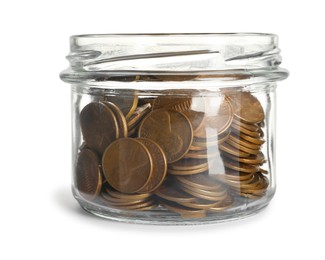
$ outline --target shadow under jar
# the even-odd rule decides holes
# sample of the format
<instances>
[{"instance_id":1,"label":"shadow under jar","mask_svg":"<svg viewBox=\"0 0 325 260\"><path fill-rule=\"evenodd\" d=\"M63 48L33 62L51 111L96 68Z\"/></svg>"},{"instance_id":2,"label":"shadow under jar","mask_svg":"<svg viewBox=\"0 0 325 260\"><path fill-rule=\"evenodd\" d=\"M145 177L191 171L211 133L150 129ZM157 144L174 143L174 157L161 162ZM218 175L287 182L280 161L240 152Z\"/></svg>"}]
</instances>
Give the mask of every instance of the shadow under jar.
<instances>
[{"instance_id":1,"label":"shadow under jar","mask_svg":"<svg viewBox=\"0 0 325 260\"><path fill-rule=\"evenodd\" d=\"M82 208L95 215L118 221L154 224L198 224L213 223L242 218L256 213L267 206L275 192L274 132L275 128L275 98L276 82L289 76L287 71L278 67L281 61L277 35L245 33L240 34L165 34L131 35L84 35L72 36L70 40L69 68L61 73L62 80L71 84L72 94L72 157L73 173L72 192Z\"/></svg>"}]
</instances>

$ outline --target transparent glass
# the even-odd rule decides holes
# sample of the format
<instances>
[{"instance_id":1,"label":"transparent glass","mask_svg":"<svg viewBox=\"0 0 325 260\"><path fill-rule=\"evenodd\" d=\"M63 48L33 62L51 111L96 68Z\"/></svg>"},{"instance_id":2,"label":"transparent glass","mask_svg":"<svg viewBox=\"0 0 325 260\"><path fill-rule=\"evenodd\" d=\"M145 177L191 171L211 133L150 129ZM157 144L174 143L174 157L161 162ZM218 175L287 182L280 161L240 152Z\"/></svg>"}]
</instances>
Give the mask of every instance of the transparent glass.
<instances>
[{"instance_id":1,"label":"transparent glass","mask_svg":"<svg viewBox=\"0 0 325 260\"><path fill-rule=\"evenodd\" d=\"M95 215L118 221L157 224L197 224L212 223L242 218L256 213L267 206L275 192L275 122L276 82L287 77L289 72L278 67L281 59L276 36L268 34L178 34L158 35L84 35L71 37L70 67L61 73L61 78L72 85L72 159L72 193L83 209Z\"/></svg>"}]
</instances>

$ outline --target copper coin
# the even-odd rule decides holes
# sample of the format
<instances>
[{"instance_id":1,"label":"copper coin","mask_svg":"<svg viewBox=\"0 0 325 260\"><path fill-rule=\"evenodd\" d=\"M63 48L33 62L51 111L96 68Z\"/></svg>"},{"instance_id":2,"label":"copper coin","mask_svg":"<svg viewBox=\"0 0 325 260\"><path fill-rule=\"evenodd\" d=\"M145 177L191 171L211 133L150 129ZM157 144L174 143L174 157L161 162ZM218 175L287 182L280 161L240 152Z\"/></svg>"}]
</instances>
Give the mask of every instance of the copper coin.
<instances>
[{"instance_id":1,"label":"copper coin","mask_svg":"<svg viewBox=\"0 0 325 260\"><path fill-rule=\"evenodd\" d=\"M137 107L133 114L132 114L128 120L127 125L128 125L128 129L130 130L137 126L141 121L151 110L151 105L152 104L148 103L142 106L138 107Z\"/></svg>"},{"instance_id":2,"label":"copper coin","mask_svg":"<svg viewBox=\"0 0 325 260\"><path fill-rule=\"evenodd\" d=\"M261 145L265 143L265 140L259 137L252 137L248 135L241 133L239 133L240 138L241 138L252 143L256 144Z\"/></svg>"},{"instance_id":3,"label":"copper coin","mask_svg":"<svg viewBox=\"0 0 325 260\"><path fill-rule=\"evenodd\" d=\"M241 127L235 124L232 124L231 127L233 132L238 134L243 133L254 138L260 138L260 133L258 132L253 132L244 128Z\"/></svg>"},{"instance_id":4,"label":"copper coin","mask_svg":"<svg viewBox=\"0 0 325 260\"><path fill-rule=\"evenodd\" d=\"M242 181L249 180L253 177L254 173L252 172L239 172L234 170L228 169L227 169L224 176L228 179L231 180ZM216 175L217 177L219 176L217 175Z\"/></svg>"},{"instance_id":5,"label":"copper coin","mask_svg":"<svg viewBox=\"0 0 325 260\"><path fill-rule=\"evenodd\" d=\"M183 157L188 151L191 145L193 138L193 132L192 127L188 119L181 113L173 110L168 110L162 109L153 111L144 118L139 128L139 137L142 137L150 139L156 142L164 150L168 163L171 163L177 161Z\"/></svg>"},{"instance_id":6,"label":"copper coin","mask_svg":"<svg viewBox=\"0 0 325 260\"><path fill-rule=\"evenodd\" d=\"M191 187L201 189L208 190L212 190L212 191L220 188L221 185L220 182L208 175L202 174L197 174L199 175L185 176L179 176L175 178L180 182L185 184Z\"/></svg>"},{"instance_id":7,"label":"copper coin","mask_svg":"<svg viewBox=\"0 0 325 260\"><path fill-rule=\"evenodd\" d=\"M206 210L211 208L217 205L220 202L214 202L206 200L200 199L198 199L194 202L184 202L180 204L182 205L190 208L199 209L204 209Z\"/></svg>"},{"instance_id":8,"label":"copper coin","mask_svg":"<svg viewBox=\"0 0 325 260\"><path fill-rule=\"evenodd\" d=\"M198 147L207 148L207 147L216 146L224 142L228 139L231 132L229 131L227 131L215 138L209 139L205 139L194 137L193 138L192 146L190 147L194 147L194 149Z\"/></svg>"},{"instance_id":9,"label":"copper coin","mask_svg":"<svg viewBox=\"0 0 325 260\"><path fill-rule=\"evenodd\" d=\"M169 170L170 169L177 170L193 170L203 168L207 166L208 166L208 164L207 160L201 159L182 159L174 163L168 165Z\"/></svg>"},{"instance_id":10,"label":"copper coin","mask_svg":"<svg viewBox=\"0 0 325 260\"><path fill-rule=\"evenodd\" d=\"M234 118L232 122L234 124L238 125L238 126L246 129L252 132L258 132L260 130L260 126L259 126L256 124L248 124L236 118Z\"/></svg>"},{"instance_id":11,"label":"copper coin","mask_svg":"<svg viewBox=\"0 0 325 260\"><path fill-rule=\"evenodd\" d=\"M250 149L259 150L261 147L261 145L254 144L247 141L243 139L236 135L233 134L229 136L229 138L230 140L235 142L240 145L246 147Z\"/></svg>"},{"instance_id":12,"label":"copper coin","mask_svg":"<svg viewBox=\"0 0 325 260\"><path fill-rule=\"evenodd\" d=\"M233 119L233 115L231 107L228 101L223 97L214 97L205 99L206 103L206 114L201 127L194 132L194 136L200 138L209 138L216 137L226 131L229 127Z\"/></svg>"},{"instance_id":13,"label":"copper coin","mask_svg":"<svg viewBox=\"0 0 325 260\"><path fill-rule=\"evenodd\" d=\"M236 161L248 164L260 165L266 162L264 155L262 152L257 153L259 154L254 155L250 155L250 156L245 158L239 157L238 157L225 153L223 155L235 161Z\"/></svg>"},{"instance_id":14,"label":"copper coin","mask_svg":"<svg viewBox=\"0 0 325 260\"><path fill-rule=\"evenodd\" d=\"M257 154L261 151L259 150L251 149L239 144L230 139L229 139L225 142L230 145L239 150L247 153L256 155Z\"/></svg>"},{"instance_id":15,"label":"copper coin","mask_svg":"<svg viewBox=\"0 0 325 260\"><path fill-rule=\"evenodd\" d=\"M231 104L234 113L237 118L247 123L258 123L264 120L265 117L263 108L257 98L250 93L248 92L241 92L237 91L237 92L228 93L227 96Z\"/></svg>"},{"instance_id":16,"label":"copper coin","mask_svg":"<svg viewBox=\"0 0 325 260\"><path fill-rule=\"evenodd\" d=\"M239 150L233 147L226 143L222 143L224 144L220 144L219 149L225 152L235 156L242 157L246 157L250 156L250 154Z\"/></svg>"},{"instance_id":17,"label":"copper coin","mask_svg":"<svg viewBox=\"0 0 325 260\"><path fill-rule=\"evenodd\" d=\"M184 157L185 158L202 159L206 159L213 158L219 155L220 154L218 149L210 149L210 147L207 151L207 149L201 150L193 150L188 152Z\"/></svg>"},{"instance_id":18,"label":"copper coin","mask_svg":"<svg viewBox=\"0 0 325 260\"><path fill-rule=\"evenodd\" d=\"M154 100L153 104L153 108L154 110L161 109L172 109L179 112L188 111L191 106L192 102L192 98L187 97L175 96L176 95L172 96L164 95L165 96L160 96Z\"/></svg>"},{"instance_id":19,"label":"copper coin","mask_svg":"<svg viewBox=\"0 0 325 260\"><path fill-rule=\"evenodd\" d=\"M127 123L125 118L122 112L114 103L106 101L103 102L103 103L110 108L116 118L118 125L119 136L120 138L127 137L128 133Z\"/></svg>"},{"instance_id":20,"label":"copper coin","mask_svg":"<svg viewBox=\"0 0 325 260\"><path fill-rule=\"evenodd\" d=\"M166 176L167 170L167 160L163 150L162 149L157 143L149 139L145 138L137 138L136 140L140 141L141 143L145 145L149 152L152 158L153 167L153 171L152 175L147 184L144 188L142 188L140 192L151 192L158 188L164 180Z\"/></svg>"},{"instance_id":21,"label":"copper coin","mask_svg":"<svg viewBox=\"0 0 325 260\"><path fill-rule=\"evenodd\" d=\"M268 171L264 169L260 168L259 167L259 172L264 174L268 174Z\"/></svg>"},{"instance_id":22,"label":"copper coin","mask_svg":"<svg viewBox=\"0 0 325 260\"><path fill-rule=\"evenodd\" d=\"M189 208L190 207L183 206L179 204L167 201L161 201L160 204L170 211L180 214L182 218L202 218L206 217L206 210Z\"/></svg>"},{"instance_id":23,"label":"copper coin","mask_svg":"<svg viewBox=\"0 0 325 260\"><path fill-rule=\"evenodd\" d=\"M153 208L152 206L156 207L156 202L152 200L148 200L148 201L141 202L137 204L127 205L120 206L118 205L110 205L113 207L125 210L141 210L145 208L147 209L148 207Z\"/></svg>"},{"instance_id":24,"label":"copper coin","mask_svg":"<svg viewBox=\"0 0 325 260\"><path fill-rule=\"evenodd\" d=\"M209 166L208 165L206 166L198 169L186 170L180 170L168 169L168 173L174 175L191 175L201 173L203 173L209 170Z\"/></svg>"},{"instance_id":25,"label":"copper coin","mask_svg":"<svg viewBox=\"0 0 325 260\"><path fill-rule=\"evenodd\" d=\"M249 173L253 173L258 172L259 168L257 166L253 165L248 165L248 164L232 162L228 161L224 161L224 166L230 169L237 171Z\"/></svg>"},{"instance_id":26,"label":"copper coin","mask_svg":"<svg viewBox=\"0 0 325 260\"><path fill-rule=\"evenodd\" d=\"M143 200L148 198L153 195L149 193L133 194L127 194L116 191L108 187L105 188L105 193L106 193L110 196L116 198L120 200L130 201L139 200Z\"/></svg>"},{"instance_id":27,"label":"copper coin","mask_svg":"<svg viewBox=\"0 0 325 260\"><path fill-rule=\"evenodd\" d=\"M225 190L221 185L218 191L218 189L214 190L208 190L196 188L194 188L186 184L182 183L181 182L181 187L184 188L184 191L188 190L192 190L190 191L195 192L191 195L195 194L204 195L214 198L217 198L221 196L223 196L226 191Z\"/></svg>"},{"instance_id":28,"label":"copper coin","mask_svg":"<svg viewBox=\"0 0 325 260\"><path fill-rule=\"evenodd\" d=\"M123 200L112 197L105 193L102 193L101 195L103 199L104 199L112 205L118 205L122 206L129 205L138 204L142 202L147 201L147 199L134 200L130 201Z\"/></svg>"},{"instance_id":29,"label":"copper coin","mask_svg":"<svg viewBox=\"0 0 325 260\"><path fill-rule=\"evenodd\" d=\"M228 195L225 199L221 201L213 207L208 210L210 212L218 212L223 211L229 208L234 202L234 200L232 196L228 194Z\"/></svg>"},{"instance_id":30,"label":"copper coin","mask_svg":"<svg viewBox=\"0 0 325 260\"><path fill-rule=\"evenodd\" d=\"M123 138L115 141L106 149L102 159L102 168L107 181L113 188L121 192L130 193L134 193L139 191L145 187L149 181L153 171L152 159L148 150L141 142L128 138Z\"/></svg>"},{"instance_id":31,"label":"copper coin","mask_svg":"<svg viewBox=\"0 0 325 260\"><path fill-rule=\"evenodd\" d=\"M195 198L192 196L182 191L176 184L169 180L168 180L162 184L155 192L155 194L159 197L169 201L180 202L191 202L195 201Z\"/></svg>"},{"instance_id":32,"label":"copper coin","mask_svg":"<svg viewBox=\"0 0 325 260\"><path fill-rule=\"evenodd\" d=\"M83 137L88 147L94 150L101 155L110 144L119 137L118 124L115 116L111 109L102 103L94 102L90 103L83 108L80 114L80 124Z\"/></svg>"},{"instance_id":33,"label":"copper coin","mask_svg":"<svg viewBox=\"0 0 325 260\"><path fill-rule=\"evenodd\" d=\"M205 103L204 98L200 97L192 97L192 100L190 108L187 110L182 111L184 114L189 120L192 126L193 130L193 131L197 131L203 124L203 122L205 115Z\"/></svg>"},{"instance_id":34,"label":"copper coin","mask_svg":"<svg viewBox=\"0 0 325 260\"><path fill-rule=\"evenodd\" d=\"M76 167L76 186L81 196L87 200L94 200L99 193L102 185L102 181L101 174L99 168L99 160L95 152L94 152L89 149L83 149L79 154L79 155Z\"/></svg>"},{"instance_id":35,"label":"copper coin","mask_svg":"<svg viewBox=\"0 0 325 260\"><path fill-rule=\"evenodd\" d=\"M129 119L135 110L137 106L138 102L138 97L137 93L134 93L134 95L121 95L121 94L114 96L105 96L103 100L111 102L118 106L124 115L127 121Z\"/></svg>"},{"instance_id":36,"label":"copper coin","mask_svg":"<svg viewBox=\"0 0 325 260\"><path fill-rule=\"evenodd\" d=\"M182 189L187 193L197 198L199 198L205 200L217 202L223 200L227 195L227 191L225 190L217 196L213 196L200 193L195 190L191 189L189 189L183 186Z\"/></svg>"}]
</instances>

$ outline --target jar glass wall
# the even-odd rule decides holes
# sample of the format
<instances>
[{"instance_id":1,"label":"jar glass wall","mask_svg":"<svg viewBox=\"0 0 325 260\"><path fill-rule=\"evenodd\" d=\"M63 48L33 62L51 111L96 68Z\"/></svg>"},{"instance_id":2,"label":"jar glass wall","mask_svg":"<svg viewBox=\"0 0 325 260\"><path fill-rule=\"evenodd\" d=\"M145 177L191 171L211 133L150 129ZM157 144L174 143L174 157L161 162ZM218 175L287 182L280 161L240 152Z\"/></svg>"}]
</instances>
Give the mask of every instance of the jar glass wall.
<instances>
[{"instance_id":1,"label":"jar glass wall","mask_svg":"<svg viewBox=\"0 0 325 260\"><path fill-rule=\"evenodd\" d=\"M280 60L276 36L260 34L219 34L195 35L124 35L76 36L71 38L70 68L62 73L61 77L72 85L72 150L73 194L82 207L93 214L119 221L158 224L197 224L218 222L250 216L262 209L269 203L275 192L275 99L276 81L287 77L287 71L278 68Z\"/></svg>"}]
</instances>

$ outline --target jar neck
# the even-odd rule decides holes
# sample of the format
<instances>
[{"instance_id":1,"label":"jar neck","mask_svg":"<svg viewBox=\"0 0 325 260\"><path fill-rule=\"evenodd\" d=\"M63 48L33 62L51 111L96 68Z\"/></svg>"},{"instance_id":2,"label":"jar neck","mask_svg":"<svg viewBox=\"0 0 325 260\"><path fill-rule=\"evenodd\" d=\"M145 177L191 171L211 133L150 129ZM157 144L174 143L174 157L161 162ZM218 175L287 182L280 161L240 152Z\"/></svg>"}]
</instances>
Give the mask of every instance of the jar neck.
<instances>
[{"instance_id":1,"label":"jar neck","mask_svg":"<svg viewBox=\"0 0 325 260\"><path fill-rule=\"evenodd\" d=\"M256 77L260 77L260 80L273 81L284 79L288 76L288 72L278 67L281 62L280 50L278 46L278 39L276 35L268 34L154 34L150 35L83 35L71 37L70 46L71 51L67 58L70 63L70 68L61 74L62 79L69 82L84 81L96 81L97 77L107 76L106 79L114 79L114 75L134 76L141 75L161 75L166 76L174 75L171 80L175 79L179 76L194 75L206 75L200 79L220 81L236 81L245 79L247 83L256 81ZM185 81L193 79L184 77Z\"/></svg>"}]
</instances>

